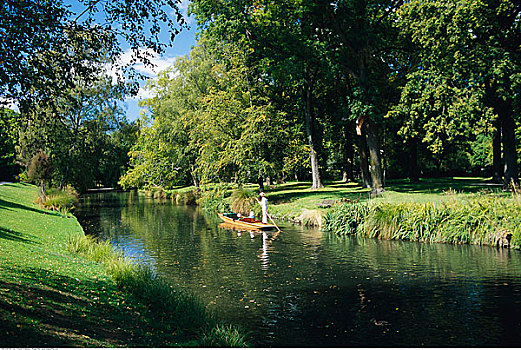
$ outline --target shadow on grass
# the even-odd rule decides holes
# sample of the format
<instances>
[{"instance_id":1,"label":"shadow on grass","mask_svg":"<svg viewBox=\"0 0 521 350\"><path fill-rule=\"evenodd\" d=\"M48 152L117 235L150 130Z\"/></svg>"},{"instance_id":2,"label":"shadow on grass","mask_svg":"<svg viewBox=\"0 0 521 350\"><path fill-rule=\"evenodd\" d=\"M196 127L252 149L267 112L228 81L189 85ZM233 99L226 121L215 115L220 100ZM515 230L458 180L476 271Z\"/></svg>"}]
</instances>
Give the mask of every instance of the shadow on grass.
<instances>
[{"instance_id":1,"label":"shadow on grass","mask_svg":"<svg viewBox=\"0 0 521 350\"><path fill-rule=\"evenodd\" d=\"M0 240L3 239L14 241L16 241L26 243L35 243L35 241L25 238L23 234L9 229L6 229L2 227L0 227Z\"/></svg>"},{"instance_id":2,"label":"shadow on grass","mask_svg":"<svg viewBox=\"0 0 521 350\"><path fill-rule=\"evenodd\" d=\"M386 188L397 192L412 193L441 193L451 189L458 192L475 193L487 188L492 190L501 188L500 184L491 183L488 181L480 179L464 179L442 178L437 178L435 179L422 179L417 182L411 182L407 180L392 180L388 181Z\"/></svg>"},{"instance_id":3,"label":"shadow on grass","mask_svg":"<svg viewBox=\"0 0 521 350\"><path fill-rule=\"evenodd\" d=\"M336 182L332 183L326 183L325 189L312 190L310 182L299 183L284 185L268 192L267 195L270 201L274 204L278 204L290 202L301 199L320 196L340 199L342 198L354 200L362 199L366 199L368 190L361 188L359 184L353 183L340 183Z\"/></svg>"},{"instance_id":4,"label":"shadow on grass","mask_svg":"<svg viewBox=\"0 0 521 350\"><path fill-rule=\"evenodd\" d=\"M123 294L115 290L114 285L101 281L92 280L85 282L58 274L49 270L35 269L11 268L12 275L17 276L15 281L0 280L0 347L83 347L130 346L145 347L153 345L164 346L165 335L149 326L154 323L145 316L146 311L140 305L136 306L127 300L123 300ZM172 338L174 329L165 338ZM170 339L170 344L174 343L174 339Z\"/></svg>"},{"instance_id":5,"label":"shadow on grass","mask_svg":"<svg viewBox=\"0 0 521 350\"><path fill-rule=\"evenodd\" d=\"M370 198L369 189L363 188L360 184L353 182L348 183L336 181L325 182L325 189L317 190L311 190L311 182L301 182L282 185L267 191L267 195L271 203L275 204L281 204L303 199L315 197L321 197L333 199L362 200L366 200ZM425 194L442 193L451 189L457 192L474 193L481 191L485 189L495 191L501 189L501 184L492 183L486 179L466 178L436 178L434 179L423 179L413 183L406 179L394 180L388 180L386 184L385 189L392 191L411 194Z\"/></svg>"},{"instance_id":6,"label":"shadow on grass","mask_svg":"<svg viewBox=\"0 0 521 350\"><path fill-rule=\"evenodd\" d=\"M11 210L13 209L26 210L34 212L41 214L59 216L61 215L57 212L49 212L39 209L8 201L5 200L0 198L0 210Z\"/></svg>"}]
</instances>

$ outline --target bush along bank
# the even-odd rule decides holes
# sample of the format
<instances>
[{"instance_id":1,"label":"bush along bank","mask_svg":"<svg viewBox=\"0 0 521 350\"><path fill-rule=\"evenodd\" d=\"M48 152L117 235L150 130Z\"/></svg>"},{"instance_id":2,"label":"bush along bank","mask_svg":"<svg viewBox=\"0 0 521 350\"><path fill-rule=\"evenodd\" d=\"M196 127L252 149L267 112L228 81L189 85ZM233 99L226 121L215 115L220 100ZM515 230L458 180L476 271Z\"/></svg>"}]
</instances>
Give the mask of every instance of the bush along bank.
<instances>
[{"instance_id":1,"label":"bush along bank","mask_svg":"<svg viewBox=\"0 0 521 350\"><path fill-rule=\"evenodd\" d=\"M508 247L515 249L521 249L521 198L518 194L508 197L491 194L479 194L470 196L456 196L436 202L418 203L397 203L372 200L363 203L345 204L334 206L324 217L323 228L341 235L352 235L385 239L397 239L421 242L433 242L459 244L471 244Z\"/></svg>"}]
</instances>

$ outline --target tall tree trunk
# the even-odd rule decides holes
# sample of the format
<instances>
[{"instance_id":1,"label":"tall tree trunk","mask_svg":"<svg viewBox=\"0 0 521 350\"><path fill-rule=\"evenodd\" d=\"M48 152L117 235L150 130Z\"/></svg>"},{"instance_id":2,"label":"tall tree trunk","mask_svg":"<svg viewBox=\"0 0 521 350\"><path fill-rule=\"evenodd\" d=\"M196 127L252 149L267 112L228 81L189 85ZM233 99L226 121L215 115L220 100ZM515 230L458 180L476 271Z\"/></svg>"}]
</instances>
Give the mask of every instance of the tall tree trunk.
<instances>
[{"instance_id":1,"label":"tall tree trunk","mask_svg":"<svg viewBox=\"0 0 521 350\"><path fill-rule=\"evenodd\" d=\"M369 169L368 156L367 143L365 134L363 134L358 136L358 143L360 163L361 177L362 183L365 188L371 188L372 184Z\"/></svg>"},{"instance_id":2,"label":"tall tree trunk","mask_svg":"<svg viewBox=\"0 0 521 350\"><path fill-rule=\"evenodd\" d=\"M312 101L312 84L306 81L306 85L304 89L304 110L305 118L306 130L310 152L311 169L312 177L312 189L317 189L323 187L319 165L318 156L316 151L316 147L314 137L314 123Z\"/></svg>"},{"instance_id":3,"label":"tall tree trunk","mask_svg":"<svg viewBox=\"0 0 521 350\"><path fill-rule=\"evenodd\" d=\"M259 189L262 193L264 190L264 179L261 177L259 177L257 181L257 184L259 185Z\"/></svg>"},{"instance_id":4,"label":"tall tree trunk","mask_svg":"<svg viewBox=\"0 0 521 350\"><path fill-rule=\"evenodd\" d=\"M501 101L498 105L496 111L501 117L502 123L502 136L503 148L504 170L504 179L503 186L506 190L511 183L519 184L516 147L515 138L515 122L512 115L512 107L507 101Z\"/></svg>"},{"instance_id":5,"label":"tall tree trunk","mask_svg":"<svg viewBox=\"0 0 521 350\"><path fill-rule=\"evenodd\" d=\"M502 181L503 177L503 168L501 150L501 134L502 124L501 119L499 115L495 123L496 131L493 136L493 142L492 146L493 156L493 162L492 167L493 172L492 177L493 175L493 181L498 182Z\"/></svg>"},{"instance_id":6,"label":"tall tree trunk","mask_svg":"<svg viewBox=\"0 0 521 350\"><path fill-rule=\"evenodd\" d=\"M367 143L369 152L370 160L370 170L372 182L372 188L375 193L378 194L382 193L384 191L383 182L383 175L381 163L380 147L378 135L376 128L377 127L375 123L369 119L366 121L365 126L367 134Z\"/></svg>"},{"instance_id":7,"label":"tall tree trunk","mask_svg":"<svg viewBox=\"0 0 521 350\"><path fill-rule=\"evenodd\" d=\"M418 182L419 178L418 166L418 162L417 158L418 154L418 140L414 138L409 141L408 145L409 150L408 159L408 176L410 181L413 182Z\"/></svg>"},{"instance_id":8,"label":"tall tree trunk","mask_svg":"<svg viewBox=\"0 0 521 350\"><path fill-rule=\"evenodd\" d=\"M345 137L345 142L343 156L343 176L342 180L343 182L347 182L353 178L353 161L354 151L353 147L352 138L348 137Z\"/></svg>"}]
</instances>

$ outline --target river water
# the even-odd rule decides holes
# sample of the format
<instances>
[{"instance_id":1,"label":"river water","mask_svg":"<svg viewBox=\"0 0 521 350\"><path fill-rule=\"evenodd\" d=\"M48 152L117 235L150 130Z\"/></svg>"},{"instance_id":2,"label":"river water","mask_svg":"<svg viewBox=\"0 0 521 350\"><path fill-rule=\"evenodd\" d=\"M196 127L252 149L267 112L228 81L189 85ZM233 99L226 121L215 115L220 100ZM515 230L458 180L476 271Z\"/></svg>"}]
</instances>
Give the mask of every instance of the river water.
<instances>
[{"instance_id":1,"label":"river water","mask_svg":"<svg viewBox=\"0 0 521 350\"><path fill-rule=\"evenodd\" d=\"M521 252L487 247L426 244L345 237L289 224L280 223L283 232L278 235L235 231L219 227L219 218L214 214L206 214L197 207L171 205L169 201L161 203L132 193L93 193L83 197L76 214L86 231L107 239L127 256L151 267L174 286L193 293L223 320L244 327L255 347L325 347L512 346L521 346Z\"/></svg>"}]
</instances>

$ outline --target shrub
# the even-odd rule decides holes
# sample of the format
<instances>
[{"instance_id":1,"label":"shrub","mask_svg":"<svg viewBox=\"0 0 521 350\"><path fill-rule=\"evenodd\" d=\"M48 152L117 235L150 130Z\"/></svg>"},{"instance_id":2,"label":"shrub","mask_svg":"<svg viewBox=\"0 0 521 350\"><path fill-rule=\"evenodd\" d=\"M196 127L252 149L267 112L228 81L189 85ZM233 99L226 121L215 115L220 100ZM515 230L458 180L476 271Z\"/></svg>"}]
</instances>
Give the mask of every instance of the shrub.
<instances>
[{"instance_id":1,"label":"shrub","mask_svg":"<svg viewBox=\"0 0 521 350\"><path fill-rule=\"evenodd\" d=\"M229 197L226 196L228 191L218 188L215 189L204 191L197 200L197 204L201 206L203 210L215 212L215 211L220 212L226 212L230 211Z\"/></svg>"},{"instance_id":2,"label":"shrub","mask_svg":"<svg viewBox=\"0 0 521 350\"><path fill-rule=\"evenodd\" d=\"M231 209L233 212L247 214L254 208L257 203L256 199L257 195L254 190L245 189L241 187L233 191L230 198L231 205Z\"/></svg>"},{"instance_id":3,"label":"shrub","mask_svg":"<svg viewBox=\"0 0 521 350\"><path fill-rule=\"evenodd\" d=\"M27 172L27 177L30 181L39 185L39 194L42 201L44 201L47 195L46 190L46 182L51 179L52 171L51 161L47 154L42 150L41 150L34 155L30 162Z\"/></svg>"},{"instance_id":4,"label":"shrub","mask_svg":"<svg viewBox=\"0 0 521 350\"><path fill-rule=\"evenodd\" d=\"M301 215L300 221L301 221L303 225L308 226L314 226L321 227L323 219L322 214L319 210L304 210Z\"/></svg>"},{"instance_id":5,"label":"shrub","mask_svg":"<svg viewBox=\"0 0 521 350\"><path fill-rule=\"evenodd\" d=\"M73 211L78 201L79 196L77 191L71 186L66 186L63 190L57 189L49 189L46 197L43 201L40 196L35 203L39 204L45 208L51 210L58 211L66 215Z\"/></svg>"}]
</instances>

